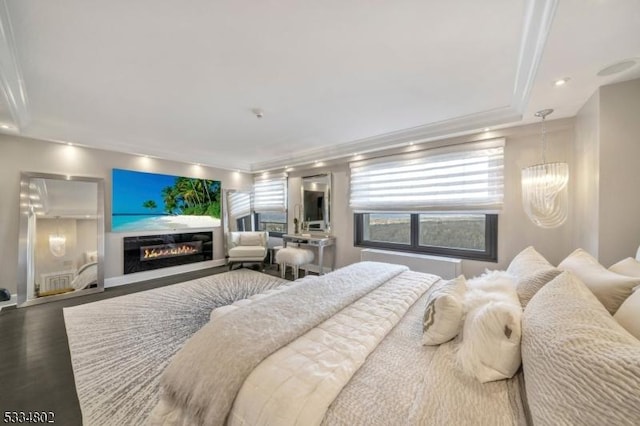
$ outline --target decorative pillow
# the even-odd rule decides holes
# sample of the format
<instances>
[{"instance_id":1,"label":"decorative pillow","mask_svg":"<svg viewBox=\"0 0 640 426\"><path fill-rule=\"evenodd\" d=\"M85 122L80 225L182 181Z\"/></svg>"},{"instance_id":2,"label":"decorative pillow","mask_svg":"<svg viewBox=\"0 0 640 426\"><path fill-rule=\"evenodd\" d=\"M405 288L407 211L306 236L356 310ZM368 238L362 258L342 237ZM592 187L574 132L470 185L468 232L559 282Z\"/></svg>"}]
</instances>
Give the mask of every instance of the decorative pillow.
<instances>
[{"instance_id":1,"label":"decorative pillow","mask_svg":"<svg viewBox=\"0 0 640 426\"><path fill-rule=\"evenodd\" d=\"M446 342L452 339L459 334L464 313L463 308L463 296L466 289L465 277L461 275L454 279L449 281L441 280L433 285L428 296L423 321L423 332L422 345L438 345Z\"/></svg>"},{"instance_id":2,"label":"decorative pillow","mask_svg":"<svg viewBox=\"0 0 640 426\"><path fill-rule=\"evenodd\" d=\"M516 287L519 299L523 308L525 308L529 301L539 289L560 274L561 271L556 268L552 265L538 252L531 246L529 246L517 255L510 264L507 271L516 277L517 282Z\"/></svg>"},{"instance_id":3,"label":"decorative pillow","mask_svg":"<svg viewBox=\"0 0 640 426\"><path fill-rule=\"evenodd\" d=\"M621 275L640 278L640 261L630 257L629 257L613 265L608 270Z\"/></svg>"},{"instance_id":4,"label":"decorative pillow","mask_svg":"<svg viewBox=\"0 0 640 426\"><path fill-rule=\"evenodd\" d=\"M478 290L486 292L497 293L491 296L491 300L495 300L495 298L505 294L509 301L517 297L515 289L515 281L516 277L509 272L496 270L492 271L488 270L483 274L467 281L467 288L470 290Z\"/></svg>"},{"instance_id":5,"label":"decorative pillow","mask_svg":"<svg viewBox=\"0 0 640 426\"><path fill-rule=\"evenodd\" d=\"M636 278L624 276L608 270L598 262L595 258L585 251L581 249L577 249L561 262L558 266L559 269L571 272L579 278L594 294L607 309L613 315L622 303L631 293L633 289L640 284L640 277Z\"/></svg>"},{"instance_id":6,"label":"decorative pillow","mask_svg":"<svg viewBox=\"0 0 640 426\"><path fill-rule=\"evenodd\" d=\"M262 235L259 233L241 233L240 236L239 245L244 246L263 246L264 244L262 239Z\"/></svg>"},{"instance_id":7,"label":"decorative pillow","mask_svg":"<svg viewBox=\"0 0 640 426\"><path fill-rule=\"evenodd\" d=\"M85 264L96 262L98 261L98 252L96 251L88 251L86 252L85 253Z\"/></svg>"},{"instance_id":8,"label":"decorative pillow","mask_svg":"<svg viewBox=\"0 0 640 426\"><path fill-rule=\"evenodd\" d=\"M512 302L502 301L491 301L480 305L467 313L463 328L462 339L457 348L456 357L458 364L465 373L484 383L513 377L521 363L520 349L522 309L516 297Z\"/></svg>"},{"instance_id":9,"label":"decorative pillow","mask_svg":"<svg viewBox=\"0 0 640 426\"><path fill-rule=\"evenodd\" d=\"M628 333L616 322L588 288L576 276L565 272L543 287L531 300L524 312L522 320L522 353L527 399L533 419L533 424L562 424L571 425L594 424L635 424L633 419L640 419L640 352L640 342Z\"/></svg>"},{"instance_id":10,"label":"decorative pillow","mask_svg":"<svg viewBox=\"0 0 640 426\"><path fill-rule=\"evenodd\" d=\"M614 316L614 319L624 328L638 339L640 340L640 290L636 290L622 304Z\"/></svg>"}]
</instances>

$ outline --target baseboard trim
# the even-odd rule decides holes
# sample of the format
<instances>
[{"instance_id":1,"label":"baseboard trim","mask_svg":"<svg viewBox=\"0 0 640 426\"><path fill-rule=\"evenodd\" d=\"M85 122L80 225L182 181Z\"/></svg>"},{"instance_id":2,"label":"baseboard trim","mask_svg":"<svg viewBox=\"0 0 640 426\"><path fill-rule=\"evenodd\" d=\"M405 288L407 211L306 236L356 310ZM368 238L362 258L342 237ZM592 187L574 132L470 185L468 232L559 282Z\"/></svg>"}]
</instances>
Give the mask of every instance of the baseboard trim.
<instances>
[{"instance_id":1,"label":"baseboard trim","mask_svg":"<svg viewBox=\"0 0 640 426\"><path fill-rule=\"evenodd\" d=\"M105 279L104 287L107 288L115 287L158 278L205 269L218 266L222 266L226 264L226 259L216 259L211 261L200 262L196 264L190 264L171 267L148 271L129 274Z\"/></svg>"},{"instance_id":2,"label":"baseboard trim","mask_svg":"<svg viewBox=\"0 0 640 426\"><path fill-rule=\"evenodd\" d=\"M2 310L4 308L13 307L17 306L17 294L11 294L11 296L10 300L0 302L0 310Z\"/></svg>"}]
</instances>

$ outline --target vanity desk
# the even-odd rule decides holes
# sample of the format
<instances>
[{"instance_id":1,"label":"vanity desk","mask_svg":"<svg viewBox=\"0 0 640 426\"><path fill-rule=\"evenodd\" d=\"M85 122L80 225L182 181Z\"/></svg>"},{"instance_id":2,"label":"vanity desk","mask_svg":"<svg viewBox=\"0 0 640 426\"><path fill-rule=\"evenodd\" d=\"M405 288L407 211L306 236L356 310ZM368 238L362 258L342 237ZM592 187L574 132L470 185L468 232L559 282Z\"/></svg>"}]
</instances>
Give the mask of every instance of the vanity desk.
<instances>
[{"instance_id":1,"label":"vanity desk","mask_svg":"<svg viewBox=\"0 0 640 426\"><path fill-rule=\"evenodd\" d=\"M318 261L319 275L323 275L324 248L326 247L335 245L335 238L336 237L324 234L286 234L282 236L284 248L290 243L296 243L302 246L314 247L317 248L318 254ZM332 253L331 271L335 269L335 252Z\"/></svg>"}]
</instances>

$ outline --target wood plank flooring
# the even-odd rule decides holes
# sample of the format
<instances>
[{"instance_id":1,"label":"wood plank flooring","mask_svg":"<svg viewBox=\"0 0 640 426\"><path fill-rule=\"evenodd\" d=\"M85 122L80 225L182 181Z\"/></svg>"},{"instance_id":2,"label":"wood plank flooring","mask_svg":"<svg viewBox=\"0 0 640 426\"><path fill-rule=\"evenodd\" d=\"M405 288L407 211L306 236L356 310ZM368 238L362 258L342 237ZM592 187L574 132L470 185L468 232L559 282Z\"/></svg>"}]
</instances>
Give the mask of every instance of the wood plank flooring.
<instances>
[{"instance_id":1,"label":"wood plank flooring","mask_svg":"<svg viewBox=\"0 0 640 426\"><path fill-rule=\"evenodd\" d=\"M0 310L0 422L5 411L52 411L55 415L55 424L68 426L81 425L81 414L75 386L62 309L68 307L155 288L227 271L227 267L217 267L138 283L110 288L101 293L78 297L19 309L12 308ZM265 272L275 275L279 274L272 264Z\"/></svg>"}]
</instances>

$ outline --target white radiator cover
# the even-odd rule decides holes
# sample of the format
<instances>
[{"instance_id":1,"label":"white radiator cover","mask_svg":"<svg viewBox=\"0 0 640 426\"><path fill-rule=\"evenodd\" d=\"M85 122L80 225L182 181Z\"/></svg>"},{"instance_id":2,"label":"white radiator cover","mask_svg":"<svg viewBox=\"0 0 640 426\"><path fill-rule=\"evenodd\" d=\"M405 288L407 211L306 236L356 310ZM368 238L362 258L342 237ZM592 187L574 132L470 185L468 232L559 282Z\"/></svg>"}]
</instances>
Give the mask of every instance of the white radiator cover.
<instances>
[{"instance_id":1,"label":"white radiator cover","mask_svg":"<svg viewBox=\"0 0 640 426\"><path fill-rule=\"evenodd\" d=\"M445 279L452 279L462 274L462 261L458 259L411 253L388 251L373 249L363 249L361 252L361 261L373 261L390 263L404 265L414 271L428 273L440 276Z\"/></svg>"}]
</instances>

